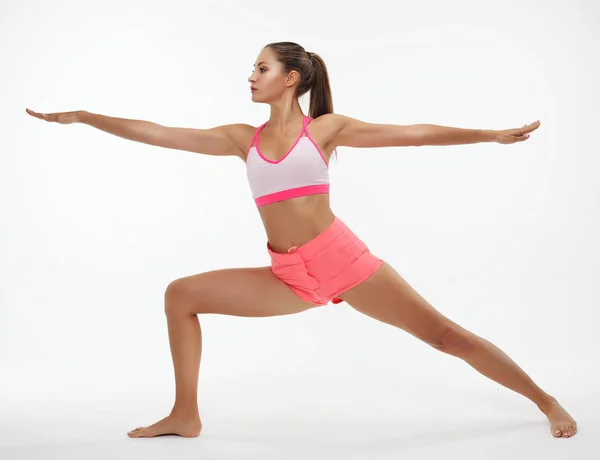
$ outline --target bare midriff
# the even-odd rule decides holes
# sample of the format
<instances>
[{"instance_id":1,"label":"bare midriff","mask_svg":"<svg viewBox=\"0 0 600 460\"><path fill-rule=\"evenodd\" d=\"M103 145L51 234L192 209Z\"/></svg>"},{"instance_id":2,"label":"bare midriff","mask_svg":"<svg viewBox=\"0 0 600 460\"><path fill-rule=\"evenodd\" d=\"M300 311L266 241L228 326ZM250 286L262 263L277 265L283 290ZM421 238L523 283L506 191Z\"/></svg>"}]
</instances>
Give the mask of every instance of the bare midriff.
<instances>
[{"instance_id":1,"label":"bare midriff","mask_svg":"<svg viewBox=\"0 0 600 460\"><path fill-rule=\"evenodd\" d=\"M318 194L290 199L265 205L258 208L266 233L269 244L274 252L285 253L291 248L301 246L313 239L330 226L335 218L330 206L329 194Z\"/></svg>"}]
</instances>

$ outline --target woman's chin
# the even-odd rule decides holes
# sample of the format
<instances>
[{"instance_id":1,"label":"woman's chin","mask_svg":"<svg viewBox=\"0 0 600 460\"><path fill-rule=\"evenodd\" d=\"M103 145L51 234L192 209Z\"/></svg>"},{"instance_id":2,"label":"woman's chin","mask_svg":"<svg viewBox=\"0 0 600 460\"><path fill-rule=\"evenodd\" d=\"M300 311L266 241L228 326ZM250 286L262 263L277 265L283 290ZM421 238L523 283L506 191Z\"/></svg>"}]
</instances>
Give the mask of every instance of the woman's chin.
<instances>
[{"instance_id":1,"label":"woman's chin","mask_svg":"<svg viewBox=\"0 0 600 460\"><path fill-rule=\"evenodd\" d=\"M253 102L257 103L261 103L265 102L262 98L255 93L252 93L251 98Z\"/></svg>"}]
</instances>

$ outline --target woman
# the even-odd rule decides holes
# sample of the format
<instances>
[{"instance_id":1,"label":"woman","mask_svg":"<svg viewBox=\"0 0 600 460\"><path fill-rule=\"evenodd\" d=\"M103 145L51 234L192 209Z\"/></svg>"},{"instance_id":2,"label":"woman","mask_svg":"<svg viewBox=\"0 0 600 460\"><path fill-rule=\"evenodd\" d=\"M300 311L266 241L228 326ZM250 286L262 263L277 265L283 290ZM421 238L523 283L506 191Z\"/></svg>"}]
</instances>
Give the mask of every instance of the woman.
<instances>
[{"instance_id":1,"label":"woman","mask_svg":"<svg viewBox=\"0 0 600 460\"><path fill-rule=\"evenodd\" d=\"M261 52L250 77L252 101L271 105L270 119L258 128L243 124L232 124L209 129L172 128L145 121L109 117L82 111L43 115L26 109L30 115L51 122L66 124L80 122L124 138L157 146L212 155L233 155L245 160L250 187L266 231L266 248L271 258L271 267L216 270L182 278L170 283L165 292L165 305L176 384L176 399L170 415L151 426L135 429L127 434L131 437L152 437L163 434L174 434L186 437L198 437L202 427L197 401L198 378L201 355L201 330L197 314L210 313L251 317L263 317L296 313L320 306L344 301L360 312L406 331L440 351L461 358L482 374L531 400L549 419L552 434L556 437L572 437L576 432L576 423L554 398L536 385L527 374L497 347L463 328L438 312L425 300L388 264L372 254L366 246L330 209L328 163L337 146L369 148L391 146L447 145L489 142L508 144L524 141L541 125L537 122L522 128L498 131L461 129L431 125L396 126L366 123L334 113L327 70L321 58L295 43L283 42L268 44ZM310 91L310 117L304 117L298 98Z\"/></svg>"}]
</instances>

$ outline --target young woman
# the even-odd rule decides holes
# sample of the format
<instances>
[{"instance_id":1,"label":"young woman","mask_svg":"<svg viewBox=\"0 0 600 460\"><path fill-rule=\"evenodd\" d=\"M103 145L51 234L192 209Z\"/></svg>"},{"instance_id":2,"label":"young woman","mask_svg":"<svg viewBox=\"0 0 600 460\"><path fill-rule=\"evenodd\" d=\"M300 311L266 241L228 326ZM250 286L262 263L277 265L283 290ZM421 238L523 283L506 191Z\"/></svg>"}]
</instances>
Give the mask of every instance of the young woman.
<instances>
[{"instance_id":1,"label":"young woman","mask_svg":"<svg viewBox=\"0 0 600 460\"><path fill-rule=\"evenodd\" d=\"M137 428L127 434L131 437L151 437L167 433L193 438L200 434L202 426L198 410L197 395L202 338L198 314L205 313L257 317L293 314L324 305L343 301L364 314L404 330L442 352L461 358L482 374L531 400L549 419L552 436L571 437L576 433L576 422L553 397L545 392L505 354L490 342L470 332L441 314L415 291L391 266L371 253L367 247L330 209L328 163L337 146L369 148L396 146L449 145L494 142L509 144L525 141L540 124L536 122L522 128L496 131L463 129L424 124L405 126L366 123L334 113L327 70L322 59L295 43L281 42L267 45L260 53L250 78L252 101L270 104L270 119L258 128L243 124L233 124L207 129L195 129L168 127L145 121L109 117L84 111L42 114L26 109L30 115L51 122L66 124L79 122L127 139L161 147L214 155L236 155L246 163L248 181L266 232L266 246L272 265L259 268L240 268L217 270L177 279L166 288L165 305L176 384L175 406L167 417L148 427ZM310 91L309 118L303 114L298 98Z\"/></svg>"}]
</instances>

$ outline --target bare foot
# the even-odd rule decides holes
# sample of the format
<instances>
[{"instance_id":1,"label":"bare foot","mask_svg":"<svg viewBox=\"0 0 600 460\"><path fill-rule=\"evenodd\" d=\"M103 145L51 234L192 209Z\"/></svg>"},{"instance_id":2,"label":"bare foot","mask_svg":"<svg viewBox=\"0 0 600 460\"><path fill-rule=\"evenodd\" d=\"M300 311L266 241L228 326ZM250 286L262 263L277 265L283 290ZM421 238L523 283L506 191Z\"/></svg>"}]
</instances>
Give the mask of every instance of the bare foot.
<instances>
[{"instance_id":1,"label":"bare foot","mask_svg":"<svg viewBox=\"0 0 600 460\"><path fill-rule=\"evenodd\" d=\"M201 422L199 418L178 418L170 415L150 426L137 428L127 433L130 438L148 437L152 437L164 435L177 435L183 437L194 438L199 436L202 426Z\"/></svg>"},{"instance_id":2,"label":"bare foot","mask_svg":"<svg viewBox=\"0 0 600 460\"><path fill-rule=\"evenodd\" d=\"M551 398L550 402L546 407L540 408L547 416L551 426L551 432L554 437L561 437L568 438L574 436L577 431L577 423L558 402L555 398Z\"/></svg>"}]
</instances>

